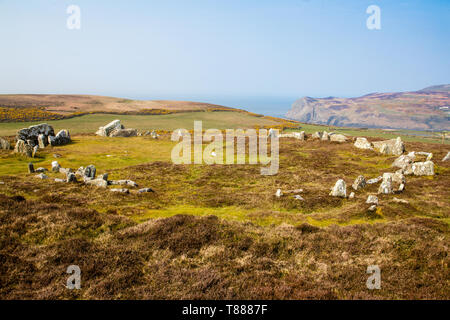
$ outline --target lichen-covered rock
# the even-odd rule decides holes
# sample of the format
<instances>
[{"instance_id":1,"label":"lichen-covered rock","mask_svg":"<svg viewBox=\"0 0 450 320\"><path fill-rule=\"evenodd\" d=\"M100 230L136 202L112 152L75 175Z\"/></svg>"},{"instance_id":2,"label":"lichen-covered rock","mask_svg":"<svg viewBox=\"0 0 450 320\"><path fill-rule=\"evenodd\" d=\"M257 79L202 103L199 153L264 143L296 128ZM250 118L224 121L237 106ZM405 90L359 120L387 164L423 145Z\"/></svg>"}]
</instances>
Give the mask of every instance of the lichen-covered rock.
<instances>
[{"instance_id":1,"label":"lichen-covered rock","mask_svg":"<svg viewBox=\"0 0 450 320\"><path fill-rule=\"evenodd\" d=\"M422 175L430 176L435 174L434 169L434 163L431 161L426 161L424 162L417 162L412 164L412 170L414 175L419 176L424 176Z\"/></svg>"},{"instance_id":2,"label":"lichen-covered rock","mask_svg":"<svg viewBox=\"0 0 450 320\"><path fill-rule=\"evenodd\" d=\"M339 197L343 197L345 198L347 196L346 191L346 184L344 180L340 179L339 179L331 190L330 195L332 196Z\"/></svg>"},{"instance_id":3,"label":"lichen-covered rock","mask_svg":"<svg viewBox=\"0 0 450 320\"><path fill-rule=\"evenodd\" d=\"M352 185L352 186L354 190L358 190L364 188L366 185L366 181L364 176L362 175L361 175L357 177Z\"/></svg>"},{"instance_id":4,"label":"lichen-covered rock","mask_svg":"<svg viewBox=\"0 0 450 320\"><path fill-rule=\"evenodd\" d=\"M30 140L32 146L37 145L38 145L38 137L41 133L45 136L54 135L54 131L52 127L45 123L42 124L36 125L35 125L19 130L17 134L17 140L21 140L25 141Z\"/></svg>"},{"instance_id":5,"label":"lichen-covered rock","mask_svg":"<svg viewBox=\"0 0 450 320\"><path fill-rule=\"evenodd\" d=\"M339 134L333 134L329 136L330 141L334 142L338 142L343 143L341 142L346 142L348 139L345 135Z\"/></svg>"},{"instance_id":6,"label":"lichen-covered rock","mask_svg":"<svg viewBox=\"0 0 450 320\"><path fill-rule=\"evenodd\" d=\"M366 138L362 137L358 137L355 142L354 145L356 148L369 150L373 150L373 144L369 142Z\"/></svg>"},{"instance_id":7,"label":"lichen-covered rock","mask_svg":"<svg viewBox=\"0 0 450 320\"><path fill-rule=\"evenodd\" d=\"M118 129L116 130L112 130L114 131L110 132L109 137L133 137L137 136L137 130L135 129Z\"/></svg>"},{"instance_id":8,"label":"lichen-covered rock","mask_svg":"<svg viewBox=\"0 0 450 320\"><path fill-rule=\"evenodd\" d=\"M112 131L116 130L123 129L123 127L120 121L121 120L115 120L105 125L107 126L100 127L96 134L100 136L108 137Z\"/></svg>"},{"instance_id":9,"label":"lichen-covered rock","mask_svg":"<svg viewBox=\"0 0 450 320\"><path fill-rule=\"evenodd\" d=\"M412 164L415 160L415 154L416 153L412 152L406 155L402 155L397 158L392 165L393 167L397 167L403 169Z\"/></svg>"},{"instance_id":10,"label":"lichen-covered rock","mask_svg":"<svg viewBox=\"0 0 450 320\"><path fill-rule=\"evenodd\" d=\"M39 134L38 137L38 142L39 148L43 149L48 145L48 141L45 135L43 134Z\"/></svg>"},{"instance_id":11,"label":"lichen-covered rock","mask_svg":"<svg viewBox=\"0 0 450 320\"><path fill-rule=\"evenodd\" d=\"M405 147L403 142L399 136L395 139L387 140L383 141L379 141L373 142L374 148L380 152L381 153L387 155L398 155L398 156L404 153L405 151Z\"/></svg>"},{"instance_id":12,"label":"lichen-covered rock","mask_svg":"<svg viewBox=\"0 0 450 320\"><path fill-rule=\"evenodd\" d=\"M90 179L92 180L86 179L85 182L88 185L92 185L97 187L106 188L108 186L108 182L105 180L100 178L98 179Z\"/></svg>"},{"instance_id":13,"label":"lichen-covered rock","mask_svg":"<svg viewBox=\"0 0 450 320\"><path fill-rule=\"evenodd\" d=\"M391 173L387 173L383 174L383 180L379 187L378 192L378 194L389 194L393 193L393 174Z\"/></svg>"}]
</instances>

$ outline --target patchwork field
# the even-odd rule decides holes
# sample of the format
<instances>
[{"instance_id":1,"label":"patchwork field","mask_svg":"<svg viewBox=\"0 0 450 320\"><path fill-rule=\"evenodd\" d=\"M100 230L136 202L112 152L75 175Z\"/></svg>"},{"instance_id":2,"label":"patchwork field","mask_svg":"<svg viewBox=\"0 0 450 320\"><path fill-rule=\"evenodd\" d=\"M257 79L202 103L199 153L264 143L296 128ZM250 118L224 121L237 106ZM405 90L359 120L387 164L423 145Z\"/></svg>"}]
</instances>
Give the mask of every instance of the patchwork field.
<instances>
[{"instance_id":1,"label":"patchwork field","mask_svg":"<svg viewBox=\"0 0 450 320\"><path fill-rule=\"evenodd\" d=\"M369 194L377 194L378 183L357 191L354 199L343 199L329 196L330 189L339 178L344 179L349 187L359 174L371 179L385 172L396 171L390 166L396 157L354 148L351 143L338 144L333 142L280 139L280 170L276 176L261 176L258 165L174 165L169 156L174 144L166 134L156 140L149 137L108 138L74 134L72 143L66 146L48 147L32 160L36 167L49 167L55 159L64 167L74 168L94 164L99 175L108 172L111 179L132 179L141 187L152 187L155 193L119 194L80 183L56 183L52 178L63 177L61 173L47 173L51 179L41 180L27 173L27 159L7 151L0 151L0 299L39 299L263 299L446 299L450 298L448 265L450 188L450 163L440 161L449 150L446 144L415 142L406 142L407 151L432 151L436 175L431 177L408 176L405 192L393 195L379 195L380 204L375 212L369 211L365 200ZM82 271L82 289L70 291L64 287L67 278L66 267L72 264L79 265ZM382 290L367 290L368 265L380 265L382 277ZM289 190L303 188L302 202L291 195L275 197L276 189ZM126 126L139 126L129 118L121 118ZM394 197L405 200L409 203L395 203ZM85 128L96 127L97 121ZM190 119L183 119L188 127Z\"/></svg>"}]
</instances>

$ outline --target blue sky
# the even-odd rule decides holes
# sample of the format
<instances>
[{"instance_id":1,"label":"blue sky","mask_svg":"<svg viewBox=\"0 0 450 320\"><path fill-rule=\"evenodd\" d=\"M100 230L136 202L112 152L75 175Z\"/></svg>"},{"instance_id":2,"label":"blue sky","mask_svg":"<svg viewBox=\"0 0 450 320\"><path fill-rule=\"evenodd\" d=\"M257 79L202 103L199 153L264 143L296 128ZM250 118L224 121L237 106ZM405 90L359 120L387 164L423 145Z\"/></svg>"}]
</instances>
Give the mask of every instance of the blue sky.
<instances>
[{"instance_id":1,"label":"blue sky","mask_svg":"<svg viewBox=\"0 0 450 320\"><path fill-rule=\"evenodd\" d=\"M279 1L256 0L110 1L77 0L27 1L0 0L0 35L2 42L0 53L0 93L62 93L95 94L142 98L155 98L212 97L216 96L245 97L357 96L372 92L416 90L434 84L450 83L450 1L357 1L319 0ZM367 30L366 25L366 8L373 3L381 8L381 30ZM70 30L66 28L67 8L71 3L81 7L81 30Z\"/></svg>"}]
</instances>

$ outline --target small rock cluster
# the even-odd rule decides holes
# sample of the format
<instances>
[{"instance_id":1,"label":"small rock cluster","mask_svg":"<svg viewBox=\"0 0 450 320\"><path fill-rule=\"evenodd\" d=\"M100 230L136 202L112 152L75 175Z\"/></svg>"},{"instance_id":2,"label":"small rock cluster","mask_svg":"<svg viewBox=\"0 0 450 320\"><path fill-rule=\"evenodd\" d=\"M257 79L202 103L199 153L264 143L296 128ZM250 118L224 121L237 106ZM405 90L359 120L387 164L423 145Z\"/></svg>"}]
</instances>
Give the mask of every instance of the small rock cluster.
<instances>
[{"instance_id":1,"label":"small rock cluster","mask_svg":"<svg viewBox=\"0 0 450 320\"><path fill-rule=\"evenodd\" d=\"M36 153L39 149L44 149L47 145L56 146L63 145L71 142L70 134L68 130L61 130L55 135L53 127L48 125L44 123L19 130L16 137L17 141L13 152L23 154L29 157L35 157Z\"/></svg>"},{"instance_id":2,"label":"small rock cluster","mask_svg":"<svg viewBox=\"0 0 450 320\"><path fill-rule=\"evenodd\" d=\"M421 176L426 175L431 176L429 175L434 175L434 164L431 160L433 156L433 153L421 152L416 152L412 151L406 155L402 155L395 160L392 166L399 168L402 173L406 175L412 175ZM415 162L418 155L427 156L426 160L421 162Z\"/></svg>"},{"instance_id":3,"label":"small rock cluster","mask_svg":"<svg viewBox=\"0 0 450 320\"><path fill-rule=\"evenodd\" d=\"M136 129L125 129L125 127L121 124L120 120L114 120L105 126L101 127L99 127L99 129L96 133L97 135L105 137L134 137L138 135Z\"/></svg>"},{"instance_id":4,"label":"small rock cluster","mask_svg":"<svg viewBox=\"0 0 450 320\"><path fill-rule=\"evenodd\" d=\"M58 162L59 161L53 161L51 165L52 167L50 171L64 174L66 178L64 179L58 178L54 178L54 182L69 183L79 182L78 178L87 185L104 188L106 188L111 185L119 185L137 188L138 184L131 180L108 180L108 174L106 173L97 177L96 175L97 171L95 165L89 165L86 167L81 167L75 172L69 168L62 168ZM48 179L49 177L43 173L49 171L45 168L40 168L34 169L33 163L28 163L28 173L39 173L36 177L40 179ZM130 192L128 189L122 188L120 189L110 189L110 191L115 192L129 194ZM137 193L143 193L154 192L153 188L142 188L137 191Z\"/></svg>"}]
</instances>

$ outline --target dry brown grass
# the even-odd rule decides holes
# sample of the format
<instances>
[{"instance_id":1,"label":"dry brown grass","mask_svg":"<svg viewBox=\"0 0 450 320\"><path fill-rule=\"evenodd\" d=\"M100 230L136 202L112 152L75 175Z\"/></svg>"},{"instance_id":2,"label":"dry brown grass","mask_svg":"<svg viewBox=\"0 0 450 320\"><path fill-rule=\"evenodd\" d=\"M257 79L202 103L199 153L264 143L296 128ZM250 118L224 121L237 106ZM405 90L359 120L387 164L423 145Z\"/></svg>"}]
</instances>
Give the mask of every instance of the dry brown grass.
<instances>
[{"instance_id":1,"label":"dry brown grass","mask_svg":"<svg viewBox=\"0 0 450 320\"><path fill-rule=\"evenodd\" d=\"M142 186L152 186L156 193L123 195L78 184L60 184L36 179L27 174L0 177L5 184L0 186L0 299L309 299L446 299L450 298L448 269L450 176L449 164L440 161L447 151L446 146L417 143L407 145L408 150L434 152L437 175L433 177L407 177L407 188L402 194L381 196L378 213L369 213L365 201L369 193L376 193L377 185L358 191L354 200L339 199L328 196L329 189L338 178L343 178L349 186L360 173L370 178L395 170L389 166L394 158L356 149L352 145L312 141L302 142L288 139L281 142L279 175L269 177L261 176L257 165L178 166L161 161L109 171L112 177L133 179ZM72 291L64 287L67 278L66 269L71 264L79 265L82 272L82 290ZM380 265L382 278L382 290L368 290L366 286L368 265ZM305 201L297 201L288 195L279 199L273 195L277 188L288 190L303 188ZM401 204L391 201L394 196L408 200L410 204ZM211 210L216 216L203 214ZM181 210L187 214L175 214Z\"/></svg>"}]
</instances>

